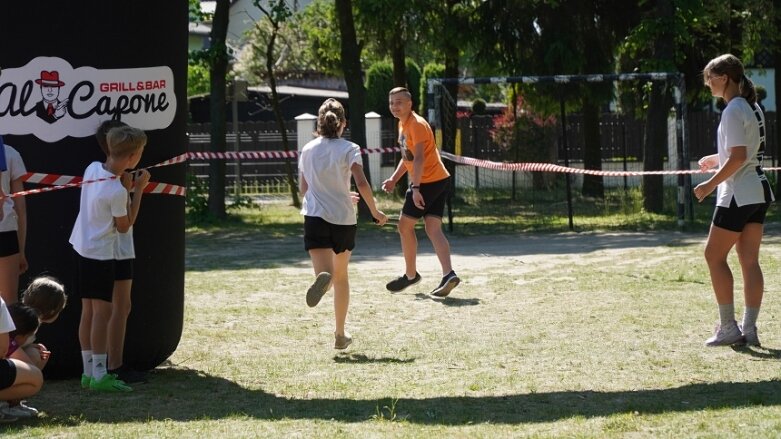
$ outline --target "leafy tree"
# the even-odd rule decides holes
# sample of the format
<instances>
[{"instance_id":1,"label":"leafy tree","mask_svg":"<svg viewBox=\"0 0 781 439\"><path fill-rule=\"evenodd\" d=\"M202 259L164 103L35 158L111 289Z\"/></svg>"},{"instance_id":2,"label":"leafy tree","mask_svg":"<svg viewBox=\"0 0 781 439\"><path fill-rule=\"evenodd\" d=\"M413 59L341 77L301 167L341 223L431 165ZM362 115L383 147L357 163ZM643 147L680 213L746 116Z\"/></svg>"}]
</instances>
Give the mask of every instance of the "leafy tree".
<instances>
[{"instance_id":1,"label":"leafy tree","mask_svg":"<svg viewBox=\"0 0 781 439\"><path fill-rule=\"evenodd\" d=\"M266 2L259 0L253 0L253 4L260 10L265 17L265 21L270 27L270 31L267 37L264 56L265 64L265 72L271 91L271 101L276 121L282 136L283 151L289 152L290 148L285 124L280 107L275 74L276 54L275 49L277 39L285 22L293 15L285 0L270 0ZM285 167L293 205L297 208L301 206L298 194L298 188L290 160L285 158Z\"/></svg>"},{"instance_id":2,"label":"leafy tree","mask_svg":"<svg viewBox=\"0 0 781 439\"><path fill-rule=\"evenodd\" d=\"M367 92L366 107L368 111L373 111L385 117L391 116L388 106L388 91L394 87L393 72L393 68L390 62L386 61L380 61L368 68L366 74L366 86Z\"/></svg>"},{"instance_id":3,"label":"leafy tree","mask_svg":"<svg viewBox=\"0 0 781 439\"><path fill-rule=\"evenodd\" d=\"M230 0L217 0L210 36L210 47L200 54L201 59L209 65L210 91L210 119L211 123L210 144L212 152L224 153L226 149L226 110L225 106L226 94L226 78L229 56L227 52L226 39L229 20L229 12ZM209 168L209 197L208 204L210 213L217 218L222 218L226 217L225 202L225 162L221 160L211 160Z\"/></svg>"},{"instance_id":4,"label":"leafy tree","mask_svg":"<svg viewBox=\"0 0 781 439\"><path fill-rule=\"evenodd\" d=\"M335 0L336 12L339 24L341 64L349 95L350 112L349 119L351 141L365 148L366 144L365 119L365 108L366 90L363 82L361 57L362 45L357 39L353 11L352 0ZM367 205L362 200L359 204L359 215L363 218L372 218ZM363 165L366 176L370 181L368 157L363 155Z\"/></svg>"},{"instance_id":5,"label":"leafy tree","mask_svg":"<svg viewBox=\"0 0 781 439\"><path fill-rule=\"evenodd\" d=\"M209 93L210 87L210 80L208 67L198 62L190 62L188 66L188 74L187 93L188 97L205 94Z\"/></svg>"}]
</instances>

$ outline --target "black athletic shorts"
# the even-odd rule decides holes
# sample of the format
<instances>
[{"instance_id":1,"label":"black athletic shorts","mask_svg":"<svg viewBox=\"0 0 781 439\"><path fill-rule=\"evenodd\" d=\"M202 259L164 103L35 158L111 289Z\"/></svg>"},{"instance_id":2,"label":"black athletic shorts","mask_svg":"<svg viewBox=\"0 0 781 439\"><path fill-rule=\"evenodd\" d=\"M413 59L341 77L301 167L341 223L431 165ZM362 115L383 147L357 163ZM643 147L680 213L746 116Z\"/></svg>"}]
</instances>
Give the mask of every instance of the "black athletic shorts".
<instances>
[{"instance_id":1,"label":"black athletic shorts","mask_svg":"<svg viewBox=\"0 0 781 439\"><path fill-rule=\"evenodd\" d=\"M133 259L117 260L96 260L77 255L78 259L78 282L81 298L86 299L98 299L110 302L112 301L114 282L120 280L128 280L133 278Z\"/></svg>"},{"instance_id":2,"label":"black athletic shorts","mask_svg":"<svg viewBox=\"0 0 781 439\"><path fill-rule=\"evenodd\" d=\"M0 390L9 388L14 384L16 377L17 373L15 363L9 359L0 359Z\"/></svg>"},{"instance_id":3,"label":"black athletic shorts","mask_svg":"<svg viewBox=\"0 0 781 439\"><path fill-rule=\"evenodd\" d=\"M719 207L718 205L714 211L712 222L713 225L724 229L736 232L741 232L747 223L764 223L766 215L770 202L755 204L751 204L738 207L733 197L729 207Z\"/></svg>"},{"instance_id":4,"label":"black athletic shorts","mask_svg":"<svg viewBox=\"0 0 781 439\"><path fill-rule=\"evenodd\" d=\"M424 208L420 209L415 205L412 197L413 189L408 189L405 195L405 201L402 210L403 215L416 219L426 216L434 216L442 219L444 212L445 204L449 190L450 177L438 181L429 183L421 183L419 190L424 200Z\"/></svg>"},{"instance_id":5,"label":"black athletic shorts","mask_svg":"<svg viewBox=\"0 0 781 439\"><path fill-rule=\"evenodd\" d=\"M332 224L319 217L305 216L304 231L304 236L305 250L325 248L331 249L337 254L346 251L352 251L355 247L355 241L357 229L357 225L340 225Z\"/></svg>"},{"instance_id":6,"label":"black athletic shorts","mask_svg":"<svg viewBox=\"0 0 781 439\"><path fill-rule=\"evenodd\" d=\"M19 247L18 236L17 231L7 231L5 232L0 232L0 257L4 257L13 255L19 253Z\"/></svg>"}]
</instances>

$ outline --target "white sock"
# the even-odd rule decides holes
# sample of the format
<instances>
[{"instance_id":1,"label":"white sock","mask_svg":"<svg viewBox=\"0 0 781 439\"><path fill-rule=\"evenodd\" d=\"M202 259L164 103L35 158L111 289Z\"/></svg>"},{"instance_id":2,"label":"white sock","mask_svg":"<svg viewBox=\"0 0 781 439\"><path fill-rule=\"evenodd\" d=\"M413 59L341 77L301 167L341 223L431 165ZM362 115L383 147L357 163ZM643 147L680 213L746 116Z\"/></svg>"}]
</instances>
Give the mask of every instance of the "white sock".
<instances>
[{"instance_id":1,"label":"white sock","mask_svg":"<svg viewBox=\"0 0 781 439\"><path fill-rule=\"evenodd\" d=\"M93 365L92 358L93 353L92 350L82 350L81 352L83 367L83 374L89 377L93 376L92 363Z\"/></svg>"},{"instance_id":2,"label":"white sock","mask_svg":"<svg viewBox=\"0 0 781 439\"><path fill-rule=\"evenodd\" d=\"M759 307L754 308L752 307L746 307L744 311L743 319L742 323L742 327L746 330L752 331L756 324L757 319L759 311Z\"/></svg>"},{"instance_id":3,"label":"white sock","mask_svg":"<svg viewBox=\"0 0 781 439\"><path fill-rule=\"evenodd\" d=\"M107 373L106 365L107 361L107 354L92 354L93 366L93 371L92 376L97 380L102 379Z\"/></svg>"},{"instance_id":4,"label":"white sock","mask_svg":"<svg viewBox=\"0 0 781 439\"><path fill-rule=\"evenodd\" d=\"M718 304L720 319L721 327L726 328L735 323L735 318L734 303L728 304Z\"/></svg>"}]
</instances>

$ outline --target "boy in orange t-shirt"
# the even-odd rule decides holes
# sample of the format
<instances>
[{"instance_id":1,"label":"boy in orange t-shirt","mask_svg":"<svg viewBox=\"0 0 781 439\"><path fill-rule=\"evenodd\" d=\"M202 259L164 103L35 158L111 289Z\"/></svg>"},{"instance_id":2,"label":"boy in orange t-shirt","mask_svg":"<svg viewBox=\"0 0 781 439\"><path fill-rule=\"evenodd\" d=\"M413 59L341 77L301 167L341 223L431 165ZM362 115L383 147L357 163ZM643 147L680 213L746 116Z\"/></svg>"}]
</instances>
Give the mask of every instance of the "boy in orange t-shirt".
<instances>
[{"instance_id":1,"label":"boy in orange t-shirt","mask_svg":"<svg viewBox=\"0 0 781 439\"><path fill-rule=\"evenodd\" d=\"M390 193L404 174L408 172L411 183L406 195L398 226L405 261L406 271L402 276L389 282L386 286L390 292L398 292L421 281L421 277L416 268L417 242L414 227L420 218L424 219L426 233L432 243L442 268L443 277L440 283L430 294L439 297L446 297L461 281L452 268L449 243L442 230L441 224L450 181L450 176L444 165L438 152L432 130L426 120L412 111L412 101L410 92L406 88L398 87L389 91L389 108L394 117L399 118L398 133L398 141L402 151L402 159L391 177L383 182L382 189Z\"/></svg>"}]
</instances>

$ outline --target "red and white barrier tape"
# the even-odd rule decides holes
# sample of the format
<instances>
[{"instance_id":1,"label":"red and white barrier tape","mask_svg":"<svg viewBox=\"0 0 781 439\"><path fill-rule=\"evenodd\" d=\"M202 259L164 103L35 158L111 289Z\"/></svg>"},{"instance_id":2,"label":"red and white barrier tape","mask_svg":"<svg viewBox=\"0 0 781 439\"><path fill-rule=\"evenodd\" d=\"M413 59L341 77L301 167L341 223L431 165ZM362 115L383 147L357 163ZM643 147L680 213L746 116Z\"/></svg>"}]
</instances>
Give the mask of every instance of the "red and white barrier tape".
<instances>
[{"instance_id":1,"label":"red and white barrier tape","mask_svg":"<svg viewBox=\"0 0 781 439\"><path fill-rule=\"evenodd\" d=\"M21 196L46 192L74 187L79 187L83 185L88 184L112 180L119 177L104 178L84 181L82 177L62 175L38 173L26 173L21 178L23 182L36 184L49 185L49 187L27 190L13 193L7 196L12 198ZM163 194L183 196L186 192L185 188L178 185L155 182L149 182L145 188L143 193ZM162 166L158 164L152 167Z\"/></svg>"},{"instance_id":2,"label":"red and white barrier tape","mask_svg":"<svg viewBox=\"0 0 781 439\"><path fill-rule=\"evenodd\" d=\"M189 152L185 154L190 160L204 160L227 159L270 159L295 158L299 156L299 151L243 151L207 152ZM397 152L401 150L399 147L393 147L389 148L371 148L361 149L362 154L389 153Z\"/></svg>"},{"instance_id":3,"label":"red and white barrier tape","mask_svg":"<svg viewBox=\"0 0 781 439\"><path fill-rule=\"evenodd\" d=\"M694 170L671 170L649 171L613 171L595 170L567 167L546 163L511 163L497 162L454 155L446 152L439 152L442 157L456 163L489 169L504 171L545 172L567 173L617 177L628 176L660 175L703 174L717 172L714 170L702 171L698 169ZM767 171L776 171L781 170L781 167L769 167L763 169Z\"/></svg>"},{"instance_id":4,"label":"red and white barrier tape","mask_svg":"<svg viewBox=\"0 0 781 439\"><path fill-rule=\"evenodd\" d=\"M503 171L544 172L568 173L615 177L653 175L703 174L716 171L684 170L637 171L615 171L593 170L569 167L546 163L513 163L497 162L456 155L441 151L441 157L459 164ZM255 159L267 159L294 158L298 157L298 151L242 151L238 152L188 152L143 169L148 169L182 163L188 160ZM84 181L81 177L39 173L28 173L23 176L24 182L51 186L35 189L22 191L7 195L7 197L15 197L52 191L115 179L115 177ZM183 186L164 183L150 182L144 191L146 193L184 195L186 190ZM394 153L402 150L398 147L388 148L368 148L360 150L364 154L387 153ZM780 171L781 167L767 167L765 171Z\"/></svg>"}]
</instances>

